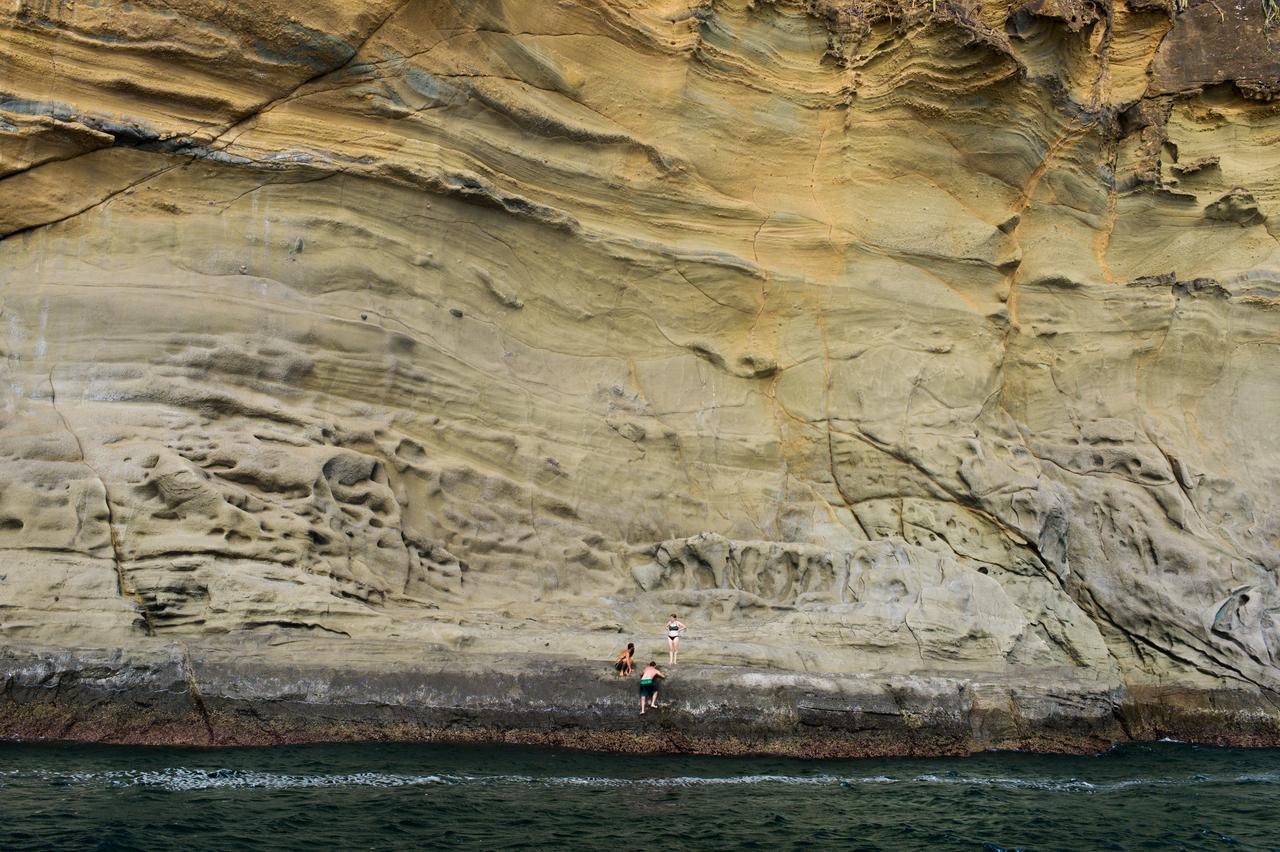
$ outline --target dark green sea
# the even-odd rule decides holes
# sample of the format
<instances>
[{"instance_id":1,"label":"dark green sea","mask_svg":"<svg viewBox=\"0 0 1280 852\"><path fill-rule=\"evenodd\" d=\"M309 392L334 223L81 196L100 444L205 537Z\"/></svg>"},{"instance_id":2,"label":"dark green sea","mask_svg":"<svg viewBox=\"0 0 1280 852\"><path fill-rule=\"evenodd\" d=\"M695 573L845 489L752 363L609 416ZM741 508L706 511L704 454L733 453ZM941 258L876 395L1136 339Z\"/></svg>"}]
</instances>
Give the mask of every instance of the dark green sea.
<instances>
[{"instance_id":1,"label":"dark green sea","mask_svg":"<svg viewBox=\"0 0 1280 852\"><path fill-rule=\"evenodd\" d=\"M1280 849L1280 752L1219 749L1165 743L1124 746L1097 758L994 753L959 759L821 761L605 755L528 748L375 744L207 750L2 743L0 747L0 849L287 850L468 848L481 849L703 850L710 849Z\"/></svg>"}]
</instances>

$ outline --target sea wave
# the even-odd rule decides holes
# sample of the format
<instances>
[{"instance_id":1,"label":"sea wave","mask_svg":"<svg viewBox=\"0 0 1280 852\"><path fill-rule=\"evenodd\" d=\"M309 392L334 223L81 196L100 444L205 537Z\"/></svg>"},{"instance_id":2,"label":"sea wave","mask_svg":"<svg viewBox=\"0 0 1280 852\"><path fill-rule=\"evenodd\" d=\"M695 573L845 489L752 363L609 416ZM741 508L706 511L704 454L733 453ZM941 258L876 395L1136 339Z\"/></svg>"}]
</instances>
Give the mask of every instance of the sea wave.
<instances>
[{"instance_id":1,"label":"sea wave","mask_svg":"<svg viewBox=\"0 0 1280 852\"><path fill-rule=\"evenodd\" d=\"M514 775L400 774L379 772L303 775L232 769L204 769L179 767L154 770L128 770L61 772L44 770L0 773L0 784L25 778L60 785L102 784L120 787L152 787L175 791L211 789L290 789L344 787L392 787L447 785L530 785L604 788L637 786L666 787L775 784L816 785L894 783L898 780L885 776L848 778L831 775L792 776L786 775L753 775L714 777L688 776L657 778L631 778L592 776L548 776Z\"/></svg>"},{"instance_id":2,"label":"sea wave","mask_svg":"<svg viewBox=\"0 0 1280 852\"><path fill-rule=\"evenodd\" d=\"M845 776L837 774L644 777L496 775L429 774L404 774L373 771L337 774L288 774L226 768L212 769L179 767L162 769L59 772L46 770L0 772L0 786L26 781L59 786L96 785L155 788L173 792L215 789L245 789L278 790L349 787L386 788L447 785L527 785L595 788L784 785L856 787L871 785L961 785L1058 793L1109 793L1137 787L1173 787L1209 784L1280 784L1280 772L1223 776L1197 775L1182 777L1088 780L1075 778L998 777L967 774L945 774Z\"/></svg>"}]
</instances>

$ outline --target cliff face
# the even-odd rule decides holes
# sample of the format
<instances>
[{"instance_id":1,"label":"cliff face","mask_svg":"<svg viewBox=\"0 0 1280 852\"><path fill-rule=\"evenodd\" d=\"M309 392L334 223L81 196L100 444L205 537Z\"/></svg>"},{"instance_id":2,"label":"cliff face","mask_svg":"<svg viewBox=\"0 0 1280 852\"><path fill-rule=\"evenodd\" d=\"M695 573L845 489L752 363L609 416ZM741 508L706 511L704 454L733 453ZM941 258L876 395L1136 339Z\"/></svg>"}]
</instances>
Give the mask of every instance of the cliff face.
<instances>
[{"instance_id":1,"label":"cliff face","mask_svg":"<svg viewBox=\"0 0 1280 852\"><path fill-rule=\"evenodd\" d=\"M581 661L607 658L628 638L656 656L661 622L674 609L692 628L686 661L861 677L858 694L896 697L874 713L907 719L958 691L957 719L984 703L1008 708L1004 728L964 728L977 744L1032 742L1017 721L1177 704L1207 720L1196 735L1275 738L1280 639L1280 115L1280 33L1265 4L1045 1L1009 4L747 0L366 0L236 9L202 0L18 0L0 12L0 276L5 364L0 413L0 607L10 731L121 738L120 728L71 729L96 699L50 685L115 675L156 654L176 667L153 688L209 718L218 701L327 703L332 692L265 686L267 670L329 680L445 658L468 670L498 654L535 667L540 654ZM439 671L393 690L404 707L467 707L475 696L421 692ZM933 686L899 701L904 682ZM234 661L206 676L205 657Z\"/></svg>"}]
</instances>

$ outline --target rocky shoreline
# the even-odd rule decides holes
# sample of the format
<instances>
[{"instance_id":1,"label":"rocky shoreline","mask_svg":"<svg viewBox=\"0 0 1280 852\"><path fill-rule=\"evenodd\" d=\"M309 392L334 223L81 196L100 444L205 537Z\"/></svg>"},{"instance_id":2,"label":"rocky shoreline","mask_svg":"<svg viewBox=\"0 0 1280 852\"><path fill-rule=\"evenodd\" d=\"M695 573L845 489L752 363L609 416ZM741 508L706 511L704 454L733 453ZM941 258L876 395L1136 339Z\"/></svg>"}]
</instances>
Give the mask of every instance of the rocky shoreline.
<instances>
[{"instance_id":1,"label":"rocky shoreline","mask_svg":"<svg viewBox=\"0 0 1280 852\"><path fill-rule=\"evenodd\" d=\"M452 659L406 666L371 660L337 669L305 661L302 653L245 661L222 649L159 643L142 651L0 648L0 738L175 746L233 746L366 741L511 743L627 753L674 753L832 758L959 755L992 749L1094 754L1122 741L1168 738L1215 745L1280 747L1280 716L1262 694L1230 689L1166 690L1040 679L1034 682L948 676L805 674L693 665L677 668L658 714L638 716L634 681L611 678L604 667L527 657L516 672L498 660Z\"/></svg>"}]
</instances>

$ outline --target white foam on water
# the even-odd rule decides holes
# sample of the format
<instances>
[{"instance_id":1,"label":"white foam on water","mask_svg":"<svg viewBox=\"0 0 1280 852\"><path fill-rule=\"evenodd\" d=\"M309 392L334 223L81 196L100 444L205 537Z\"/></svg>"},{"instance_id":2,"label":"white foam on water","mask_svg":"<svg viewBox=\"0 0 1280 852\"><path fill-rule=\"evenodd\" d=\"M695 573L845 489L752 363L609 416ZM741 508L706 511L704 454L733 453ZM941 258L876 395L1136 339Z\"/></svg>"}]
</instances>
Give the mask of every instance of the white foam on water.
<instances>
[{"instance_id":1,"label":"white foam on water","mask_svg":"<svg viewBox=\"0 0 1280 852\"><path fill-rule=\"evenodd\" d=\"M896 783L900 780L886 776L846 777L824 774L800 776L764 774L716 777L686 776L659 778L631 778L588 776L470 775L433 774L419 775L367 772L325 775L295 775L231 769L205 769L178 767L154 770L129 770L58 772L45 770L3 773L12 777L23 776L55 785L79 785L102 784L119 787L151 787L174 791L214 789L262 789L275 790L344 787L395 787L437 785L530 785L601 788L642 786L647 787L729 786L769 784L798 785L850 785Z\"/></svg>"},{"instance_id":2,"label":"white foam on water","mask_svg":"<svg viewBox=\"0 0 1280 852\"><path fill-rule=\"evenodd\" d=\"M35 774L53 784L103 784L120 787L154 787L172 791L215 789L267 789L276 790L331 787L395 787L455 783L460 779L437 775L404 775L372 772L326 775L295 775L231 769L199 769L179 767L156 770L118 770L99 772L80 772L60 773L44 771Z\"/></svg>"},{"instance_id":3,"label":"white foam on water","mask_svg":"<svg viewBox=\"0 0 1280 852\"><path fill-rule=\"evenodd\" d=\"M216 789L246 789L279 790L346 787L388 788L440 785L528 785L595 788L785 785L852 787L891 784L914 785L965 785L1013 790L1070 793L1106 793L1137 787L1169 787L1205 784L1280 784L1280 772L1229 776L1196 775L1182 778L1157 778L1092 781L1076 778L1026 778L947 774L927 774L897 778L885 775L866 776L757 774L736 776L685 776L650 778L631 778L592 776L409 774L374 772L303 775L274 773L251 770L174 767L154 770L126 770L65 772L47 771L0 771L1 783L30 779L56 785L103 785L119 787L148 787L177 792Z\"/></svg>"},{"instance_id":4,"label":"white foam on water","mask_svg":"<svg viewBox=\"0 0 1280 852\"><path fill-rule=\"evenodd\" d=\"M916 783L981 786L1009 789L1019 789L1056 792L1095 792L1116 790L1131 786L1156 785L1166 783L1160 779L1138 779L1109 782L1091 782L1076 778L1062 779L1008 778L1002 777L920 775L913 779Z\"/></svg>"},{"instance_id":5,"label":"white foam on water","mask_svg":"<svg viewBox=\"0 0 1280 852\"><path fill-rule=\"evenodd\" d=\"M1225 776L1192 775L1188 777L1120 779L1094 782L1076 778L1056 779L1018 778L928 774L911 779L920 783L983 786L1007 789L1058 792L1105 793L1138 787L1169 787L1190 786L1202 784L1280 783L1280 772L1249 775Z\"/></svg>"},{"instance_id":6,"label":"white foam on water","mask_svg":"<svg viewBox=\"0 0 1280 852\"><path fill-rule=\"evenodd\" d=\"M666 778L555 777L520 777L522 781L559 786L598 786L602 787L619 786L675 787L696 786L725 786L771 784L802 785L842 785L895 783L899 780L887 776L847 777L824 774L801 776L766 774L715 777L699 776L682 776ZM516 781L516 775L491 779L497 781Z\"/></svg>"}]
</instances>

